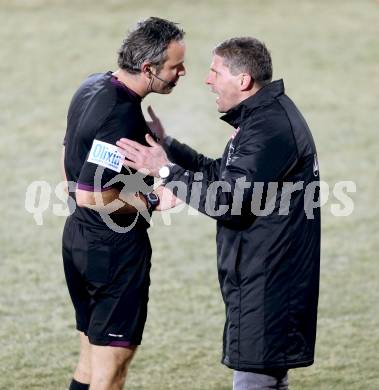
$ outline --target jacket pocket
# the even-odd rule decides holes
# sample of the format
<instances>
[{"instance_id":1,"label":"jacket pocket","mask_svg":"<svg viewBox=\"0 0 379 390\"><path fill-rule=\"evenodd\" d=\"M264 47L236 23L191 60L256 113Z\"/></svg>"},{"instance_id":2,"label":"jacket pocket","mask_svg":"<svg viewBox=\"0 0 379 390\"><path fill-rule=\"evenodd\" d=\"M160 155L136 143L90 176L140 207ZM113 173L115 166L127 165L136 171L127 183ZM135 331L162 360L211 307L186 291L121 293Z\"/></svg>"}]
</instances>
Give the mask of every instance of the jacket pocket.
<instances>
[{"instance_id":1,"label":"jacket pocket","mask_svg":"<svg viewBox=\"0 0 379 390\"><path fill-rule=\"evenodd\" d=\"M237 248L236 251L237 252L236 257L234 261L234 279L239 286L241 279L240 271L241 253L241 244L240 240Z\"/></svg>"},{"instance_id":2,"label":"jacket pocket","mask_svg":"<svg viewBox=\"0 0 379 390\"><path fill-rule=\"evenodd\" d=\"M237 234L232 237L228 237L224 234L220 232L217 237L218 247L218 268L221 285L223 292L227 293L234 286L238 286L240 282L240 271L241 249L241 235Z\"/></svg>"}]
</instances>

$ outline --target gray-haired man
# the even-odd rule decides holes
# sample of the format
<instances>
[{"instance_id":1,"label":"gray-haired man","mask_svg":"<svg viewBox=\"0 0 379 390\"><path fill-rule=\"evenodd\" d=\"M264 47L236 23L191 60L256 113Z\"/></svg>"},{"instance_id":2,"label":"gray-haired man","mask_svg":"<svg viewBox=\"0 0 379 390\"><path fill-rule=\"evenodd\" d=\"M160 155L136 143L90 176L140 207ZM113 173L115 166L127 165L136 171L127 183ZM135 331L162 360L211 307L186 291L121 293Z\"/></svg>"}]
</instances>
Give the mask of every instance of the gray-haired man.
<instances>
[{"instance_id":1,"label":"gray-haired man","mask_svg":"<svg viewBox=\"0 0 379 390\"><path fill-rule=\"evenodd\" d=\"M145 134L151 134L141 110L141 99L150 93L169 94L176 85L180 77L185 74L183 32L176 24L163 19L152 17L137 24L136 28L128 34L119 51L118 71L92 75L82 83L72 99L68 113L67 130L64 142L64 168L67 180L77 184L70 194L76 201L77 206L73 214L67 219L63 235L63 257L66 280L75 311L81 343L79 362L69 389L117 390L122 389L126 378L128 366L142 337L147 311L151 249L147 232L148 222L138 214L133 202L126 203L110 214L113 223L123 227L135 226L124 234L112 230L102 218L99 211L106 211L116 201L120 202L122 188L116 180L122 165L115 143L122 136L143 143ZM149 194L136 196L139 202L144 202L150 212L161 207L158 197L165 191L162 187ZM98 189L94 182L98 167L103 169ZM151 185L154 178L148 177L145 185ZM128 174L128 170L122 168L121 173ZM102 202L96 202L99 195ZM106 184L116 182L110 186Z\"/></svg>"}]
</instances>

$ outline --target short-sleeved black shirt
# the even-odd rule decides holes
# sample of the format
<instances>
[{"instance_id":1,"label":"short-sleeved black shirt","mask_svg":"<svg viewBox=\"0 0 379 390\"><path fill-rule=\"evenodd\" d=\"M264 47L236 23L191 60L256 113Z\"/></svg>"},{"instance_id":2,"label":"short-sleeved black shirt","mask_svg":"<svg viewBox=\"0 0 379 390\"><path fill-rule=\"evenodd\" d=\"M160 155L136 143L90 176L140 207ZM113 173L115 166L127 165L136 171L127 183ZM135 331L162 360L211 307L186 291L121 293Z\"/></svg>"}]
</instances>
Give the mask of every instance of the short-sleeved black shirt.
<instances>
[{"instance_id":1,"label":"short-sleeved black shirt","mask_svg":"<svg viewBox=\"0 0 379 390\"><path fill-rule=\"evenodd\" d=\"M65 151L64 165L68 181L72 181L77 183L78 188L91 191L98 190L98 181L94 183L94 177L98 165L87 161L88 156L94 139L115 145L117 140L123 137L131 139L146 145L145 137L146 133L151 133L144 118L141 107L141 97L121 83L110 72L91 75L83 82L73 97L68 111L66 135L64 139ZM84 207L76 207L73 217L85 224L97 227L106 227L105 223L98 212ZM136 216L135 214L128 215L113 213L112 220L120 226L131 226ZM116 177L119 173L110 169L101 167L103 171L100 180L101 186L105 191L106 184L112 179ZM140 215L136 226L143 226L147 228L149 224ZM153 178L147 177L143 180L149 185L153 185ZM125 186L120 182L112 185L120 190ZM128 176L129 170L123 167L120 173ZM71 188L70 196L75 199L75 194Z\"/></svg>"}]
</instances>

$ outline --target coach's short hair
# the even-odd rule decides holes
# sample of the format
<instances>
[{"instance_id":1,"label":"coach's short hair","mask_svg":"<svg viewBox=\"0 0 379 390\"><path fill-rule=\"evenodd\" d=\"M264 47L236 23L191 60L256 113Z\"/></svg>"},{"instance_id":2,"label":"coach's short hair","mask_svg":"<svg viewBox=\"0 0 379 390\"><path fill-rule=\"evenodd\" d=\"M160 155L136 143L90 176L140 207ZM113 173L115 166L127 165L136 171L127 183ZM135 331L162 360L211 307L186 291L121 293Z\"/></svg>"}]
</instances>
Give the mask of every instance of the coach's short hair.
<instances>
[{"instance_id":1,"label":"coach's short hair","mask_svg":"<svg viewBox=\"0 0 379 390\"><path fill-rule=\"evenodd\" d=\"M127 36L124 40L118 52L118 64L120 68L135 74L140 72L142 63L146 61L156 66L158 71L160 70L166 60L166 50L171 41L178 41L182 40L185 34L183 30L179 28L177 23L174 23L167 20L156 17L151 17L137 23L135 28L129 32Z\"/></svg>"},{"instance_id":2,"label":"coach's short hair","mask_svg":"<svg viewBox=\"0 0 379 390\"><path fill-rule=\"evenodd\" d=\"M217 45L214 50L213 53L223 58L224 60L224 65L228 67L231 73L235 75L244 72L250 74L255 81L262 87L272 81L272 62L270 53L264 43L255 38L249 37L236 37L224 41Z\"/></svg>"}]
</instances>

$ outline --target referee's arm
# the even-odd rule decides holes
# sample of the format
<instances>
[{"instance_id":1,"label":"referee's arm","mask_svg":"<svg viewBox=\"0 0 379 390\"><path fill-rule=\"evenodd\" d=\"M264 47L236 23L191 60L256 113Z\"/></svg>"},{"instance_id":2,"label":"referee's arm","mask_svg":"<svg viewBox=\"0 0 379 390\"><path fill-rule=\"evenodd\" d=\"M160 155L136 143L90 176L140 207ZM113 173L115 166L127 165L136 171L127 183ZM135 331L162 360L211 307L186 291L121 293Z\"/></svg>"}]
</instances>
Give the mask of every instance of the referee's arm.
<instances>
[{"instance_id":1,"label":"referee's arm","mask_svg":"<svg viewBox=\"0 0 379 390\"><path fill-rule=\"evenodd\" d=\"M113 213L110 204L115 201L118 200L125 204L113 212L115 213L130 214L136 213L138 211L136 207L126 201L129 199L120 199L120 191L114 188L110 188L104 191L95 193L94 192L76 188L75 193L76 203L78 207L86 207L99 212L106 212ZM146 198L140 194L130 194L129 200L134 204L138 204L140 202L141 207L147 207ZM69 195L67 177L64 165L65 147L63 145L61 157L61 167L65 183L64 191ZM98 199L100 195L102 199Z\"/></svg>"},{"instance_id":2,"label":"referee's arm","mask_svg":"<svg viewBox=\"0 0 379 390\"><path fill-rule=\"evenodd\" d=\"M148 207L147 205L145 197L139 193L138 194L132 193L128 194L126 198L123 194L122 200L120 197L120 191L114 188L111 188L104 191L98 192L89 191L76 188L75 194L77 207L85 207L100 212L105 212L109 214L113 213L120 214L131 214L136 213L139 209ZM116 200L118 209L113 210ZM120 201L124 204L120 207ZM139 205L138 209L135 205Z\"/></svg>"},{"instance_id":3,"label":"referee's arm","mask_svg":"<svg viewBox=\"0 0 379 390\"><path fill-rule=\"evenodd\" d=\"M120 192L112 187L111 189L101 192L101 199L100 203L98 197L94 192L76 189L76 199L78 207L86 207L94 210L100 212L123 214L132 214L144 208L148 207L146 197L139 193L138 194L130 193L126 199L123 195L122 200L119 196ZM158 186L153 192L159 197L159 203L155 210L158 211L164 211L175 207L184 202L180 200L180 199L173 195L171 191L163 186ZM118 199L123 202L125 206L122 206L113 212L111 203ZM138 208L134 206L139 204Z\"/></svg>"}]
</instances>

